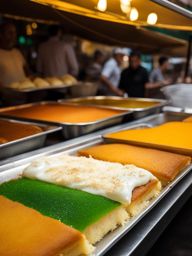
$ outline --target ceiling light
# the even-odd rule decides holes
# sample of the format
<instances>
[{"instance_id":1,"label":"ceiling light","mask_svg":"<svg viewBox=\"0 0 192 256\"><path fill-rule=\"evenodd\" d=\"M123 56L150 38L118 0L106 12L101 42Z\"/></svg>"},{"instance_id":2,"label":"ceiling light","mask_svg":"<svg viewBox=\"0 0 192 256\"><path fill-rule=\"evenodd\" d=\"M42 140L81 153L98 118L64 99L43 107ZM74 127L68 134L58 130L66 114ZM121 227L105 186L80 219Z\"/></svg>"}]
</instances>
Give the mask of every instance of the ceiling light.
<instances>
[{"instance_id":1,"label":"ceiling light","mask_svg":"<svg viewBox=\"0 0 192 256\"><path fill-rule=\"evenodd\" d=\"M138 19L139 15L139 14L138 10L134 7L132 9L131 7L130 16L129 17L131 21L136 21Z\"/></svg>"},{"instance_id":2,"label":"ceiling light","mask_svg":"<svg viewBox=\"0 0 192 256\"><path fill-rule=\"evenodd\" d=\"M147 18L147 22L148 24L153 25L157 23L158 17L156 13L150 13Z\"/></svg>"},{"instance_id":3,"label":"ceiling light","mask_svg":"<svg viewBox=\"0 0 192 256\"><path fill-rule=\"evenodd\" d=\"M97 6L97 8L98 10L103 12L106 11L107 7L107 0L99 0Z\"/></svg>"}]
</instances>

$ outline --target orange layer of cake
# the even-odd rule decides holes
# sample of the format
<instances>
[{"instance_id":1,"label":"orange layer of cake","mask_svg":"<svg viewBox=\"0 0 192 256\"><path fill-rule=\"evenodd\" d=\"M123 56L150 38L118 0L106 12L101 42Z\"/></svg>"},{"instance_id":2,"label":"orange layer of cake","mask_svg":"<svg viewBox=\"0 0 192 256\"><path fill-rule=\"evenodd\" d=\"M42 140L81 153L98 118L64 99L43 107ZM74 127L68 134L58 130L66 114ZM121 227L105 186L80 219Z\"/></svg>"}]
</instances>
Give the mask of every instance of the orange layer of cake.
<instances>
[{"instance_id":1,"label":"orange layer of cake","mask_svg":"<svg viewBox=\"0 0 192 256\"><path fill-rule=\"evenodd\" d=\"M6 141L11 141L22 138L28 136L36 134L42 132L42 130L40 127L33 125L20 123L12 122L4 120L0 120L0 143L3 143L8 142ZM5 141L3 142L3 139Z\"/></svg>"},{"instance_id":2,"label":"orange layer of cake","mask_svg":"<svg viewBox=\"0 0 192 256\"><path fill-rule=\"evenodd\" d=\"M125 111L107 109L94 107L84 106L70 106L59 104L47 104L45 105L28 106L16 110L4 111L3 114L19 117L40 120L57 122L80 123L87 122L91 122L111 117L125 112Z\"/></svg>"},{"instance_id":3,"label":"orange layer of cake","mask_svg":"<svg viewBox=\"0 0 192 256\"><path fill-rule=\"evenodd\" d=\"M188 122L168 122L168 123L155 127L142 129L130 130L122 131L110 134L105 135L104 137L111 140L117 140L131 144L161 149L169 151L176 152L181 154L192 155L192 138L191 134L192 130L192 123Z\"/></svg>"},{"instance_id":4,"label":"orange layer of cake","mask_svg":"<svg viewBox=\"0 0 192 256\"><path fill-rule=\"evenodd\" d=\"M107 144L94 146L89 148L80 150L78 155L87 156L87 157L91 156L94 158L101 160L113 162L118 162L124 164L133 164L141 168L143 168L149 171L159 179L160 179L162 183L166 183L174 179L178 173L186 167L190 163L191 159L190 157L158 150L139 147L123 144L117 144L113 143L111 144Z\"/></svg>"},{"instance_id":5,"label":"orange layer of cake","mask_svg":"<svg viewBox=\"0 0 192 256\"><path fill-rule=\"evenodd\" d=\"M48 217L44 216L38 212L19 203L10 200L0 195L0 255L5 256L27 256L53 256L60 255L64 256L73 255L81 255L87 252L84 245L84 236L80 232L65 225L58 221Z\"/></svg>"}]
</instances>

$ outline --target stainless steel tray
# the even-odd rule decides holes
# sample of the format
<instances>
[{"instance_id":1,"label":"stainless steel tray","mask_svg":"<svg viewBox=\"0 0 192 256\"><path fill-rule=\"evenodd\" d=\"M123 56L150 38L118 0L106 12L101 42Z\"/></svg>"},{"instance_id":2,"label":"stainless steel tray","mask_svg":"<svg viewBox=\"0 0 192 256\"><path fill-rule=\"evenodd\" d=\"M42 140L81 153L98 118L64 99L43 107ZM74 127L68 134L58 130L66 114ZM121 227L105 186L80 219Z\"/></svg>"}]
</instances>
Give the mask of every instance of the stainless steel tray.
<instances>
[{"instance_id":1,"label":"stainless steel tray","mask_svg":"<svg viewBox=\"0 0 192 256\"><path fill-rule=\"evenodd\" d=\"M4 92L5 90L9 91L23 93L28 93L40 91L51 90L61 90L66 89L75 85L63 85L65 84L58 86L53 86L38 88L39 87L29 88L23 89L9 88L11 87L4 88Z\"/></svg>"},{"instance_id":2,"label":"stainless steel tray","mask_svg":"<svg viewBox=\"0 0 192 256\"><path fill-rule=\"evenodd\" d=\"M39 148L43 146L45 141L48 134L61 130L61 127L56 126L44 125L37 122L33 122L31 123L17 120L13 120L4 118L0 118L0 120L4 120L8 121L12 123L28 124L32 125L30 124L36 125L42 128L42 132L32 135L2 144L0 146L0 160L10 157L29 151Z\"/></svg>"},{"instance_id":3,"label":"stainless steel tray","mask_svg":"<svg viewBox=\"0 0 192 256\"><path fill-rule=\"evenodd\" d=\"M149 206L140 214L136 217L132 218L129 222L122 227L120 227L105 236L96 246L96 250L95 255L98 256L104 255L110 248L114 245L128 232L151 210L153 209L156 204L160 202L173 187L192 169L192 165L191 165L185 169L175 180L170 183L163 189L158 197L152 201L151 202ZM48 152L48 151L41 154L41 156L54 155L62 154L63 153L67 153L73 155L75 155L77 151L86 147L98 144L103 142L101 136L95 136L87 142L82 142L75 146L66 146L61 149L58 150L56 154L52 152ZM7 169L0 173L0 183L19 177L22 173L23 169L29 165L31 160L32 160L36 159L40 157L40 155L36 155L29 159L24 161L26 162L14 168Z\"/></svg>"},{"instance_id":4,"label":"stainless steel tray","mask_svg":"<svg viewBox=\"0 0 192 256\"><path fill-rule=\"evenodd\" d=\"M26 104L18 106L4 108L0 109L0 116L8 117L13 119L20 120L24 120L30 122L41 122L42 124L51 125L56 124L54 125L59 125L63 128L62 131L63 135L65 139L69 139L73 138L93 132L106 127L117 125L132 119L132 111L126 111L123 113L118 114L113 116L109 118L101 119L97 121L92 122L80 123L71 123L44 121L27 118L23 118L14 116L6 115L6 111L15 110L26 108L32 106L44 105L48 104L55 105L63 105L74 106L74 104L65 103L51 102L47 102L41 102L29 104ZM104 107L101 108L105 109Z\"/></svg>"},{"instance_id":5,"label":"stainless steel tray","mask_svg":"<svg viewBox=\"0 0 192 256\"><path fill-rule=\"evenodd\" d=\"M142 124L134 125L130 128L131 127L125 127L121 129L117 130L118 131L122 131L132 129L139 129L156 126L165 123L175 121L181 121L185 119L186 118L191 116L191 114L182 112L175 112L167 111L157 116L152 116L148 118L144 119ZM110 143L121 143L133 145L137 146L141 146L149 148L153 148L161 150L170 151L170 152L192 156L192 150L190 149L184 149L168 146L162 146L162 147L157 144L153 143L146 143L148 142L142 143L136 142L131 140L127 140L111 138L105 137L106 133L102 136L104 137L104 141ZM110 134L111 132L107 133Z\"/></svg>"},{"instance_id":6,"label":"stainless steel tray","mask_svg":"<svg viewBox=\"0 0 192 256\"><path fill-rule=\"evenodd\" d=\"M59 100L59 102L67 102L75 104L84 105L97 106L120 110L125 110L133 111L133 115L135 119L141 118L151 114L159 113L164 106L168 104L168 101L164 100L157 99L143 98L125 98L114 96L96 96L92 97L85 97L77 98L66 100ZM113 105L113 101L120 102L125 103L125 104L133 101L139 104L139 102L146 103L153 103L157 104L153 106L136 108L117 106ZM94 102L89 102L92 101Z\"/></svg>"}]
</instances>

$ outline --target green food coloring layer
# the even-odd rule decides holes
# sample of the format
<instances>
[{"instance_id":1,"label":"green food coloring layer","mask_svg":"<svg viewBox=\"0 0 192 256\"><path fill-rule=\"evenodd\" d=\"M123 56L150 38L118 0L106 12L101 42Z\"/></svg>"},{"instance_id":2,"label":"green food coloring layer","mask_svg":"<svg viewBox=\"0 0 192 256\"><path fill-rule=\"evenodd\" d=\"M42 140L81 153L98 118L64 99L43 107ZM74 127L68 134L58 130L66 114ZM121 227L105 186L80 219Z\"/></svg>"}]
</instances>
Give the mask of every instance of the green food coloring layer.
<instances>
[{"instance_id":1,"label":"green food coloring layer","mask_svg":"<svg viewBox=\"0 0 192 256\"><path fill-rule=\"evenodd\" d=\"M60 221L81 231L85 230L89 226L99 220L99 219L118 207L120 205L119 203L103 197L91 194L81 191L64 187L59 186L36 180L32 180L25 178L14 180L0 185L0 194L5 196L13 201L17 201L31 208L35 209L40 212L44 215L51 217Z\"/></svg>"}]
</instances>

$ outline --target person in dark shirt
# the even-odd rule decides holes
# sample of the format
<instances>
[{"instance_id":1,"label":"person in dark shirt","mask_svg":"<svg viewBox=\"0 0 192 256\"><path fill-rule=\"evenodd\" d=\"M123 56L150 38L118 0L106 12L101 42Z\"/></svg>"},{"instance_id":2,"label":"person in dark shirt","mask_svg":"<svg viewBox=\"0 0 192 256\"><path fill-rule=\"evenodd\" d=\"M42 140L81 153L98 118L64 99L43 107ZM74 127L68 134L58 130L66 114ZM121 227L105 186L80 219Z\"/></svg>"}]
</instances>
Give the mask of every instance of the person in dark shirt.
<instances>
[{"instance_id":1,"label":"person in dark shirt","mask_svg":"<svg viewBox=\"0 0 192 256\"><path fill-rule=\"evenodd\" d=\"M132 51L129 57L129 67L127 68L122 71L120 80L119 84L119 88L129 95L129 97L145 97L145 90L149 81L149 79L147 71L144 67L141 66L141 56L140 52L134 51Z\"/></svg>"}]
</instances>

